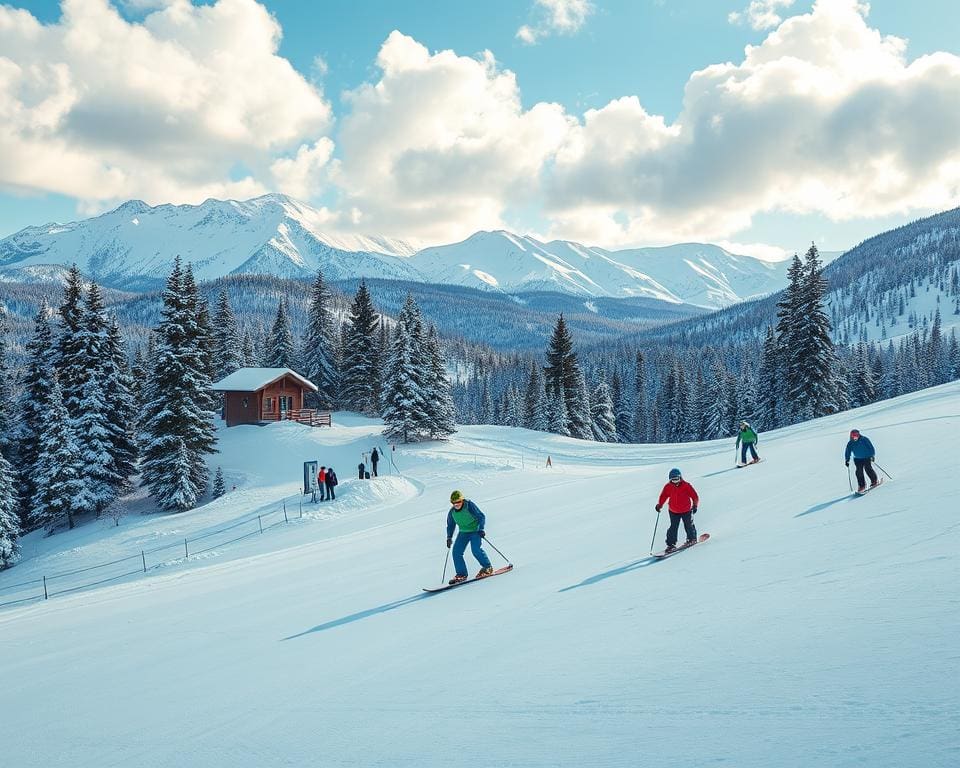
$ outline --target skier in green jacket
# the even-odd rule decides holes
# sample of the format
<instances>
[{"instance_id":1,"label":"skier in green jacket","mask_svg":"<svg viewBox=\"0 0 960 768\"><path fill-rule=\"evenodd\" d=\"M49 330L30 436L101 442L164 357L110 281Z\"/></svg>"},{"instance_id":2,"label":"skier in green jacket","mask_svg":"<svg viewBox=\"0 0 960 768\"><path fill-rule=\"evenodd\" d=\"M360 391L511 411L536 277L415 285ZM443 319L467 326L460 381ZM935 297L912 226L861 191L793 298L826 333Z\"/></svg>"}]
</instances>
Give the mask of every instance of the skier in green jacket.
<instances>
[{"instance_id":1,"label":"skier in green jacket","mask_svg":"<svg viewBox=\"0 0 960 768\"><path fill-rule=\"evenodd\" d=\"M467 500L458 489L451 493L450 501L452 505L447 517L447 535L446 544L452 551L456 574L449 584L455 584L468 579L467 567L464 558L464 551L469 543L474 556L480 563L481 569L477 574L477 579L492 575L493 570L490 560L482 547L482 540L485 536L485 517L473 501ZM454 544L453 533L455 527L459 529Z\"/></svg>"},{"instance_id":2,"label":"skier in green jacket","mask_svg":"<svg viewBox=\"0 0 960 768\"><path fill-rule=\"evenodd\" d=\"M747 450L749 449L752 455L752 461L748 463L756 463L760 460L755 447L758 442L758 433L745 421L741 421L740 428L736 442L736 447L741 447L741 462L737 466L743 466L747 465Z\"/></svg>"}]
</instances>

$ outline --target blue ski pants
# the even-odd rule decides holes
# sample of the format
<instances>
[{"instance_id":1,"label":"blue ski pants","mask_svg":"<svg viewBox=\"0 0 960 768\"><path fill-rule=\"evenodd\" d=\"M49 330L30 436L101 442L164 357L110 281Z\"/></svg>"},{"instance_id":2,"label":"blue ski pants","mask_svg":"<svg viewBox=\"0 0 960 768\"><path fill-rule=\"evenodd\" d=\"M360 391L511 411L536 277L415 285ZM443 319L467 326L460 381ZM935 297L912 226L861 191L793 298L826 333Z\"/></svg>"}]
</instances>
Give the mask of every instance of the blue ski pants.
<instances>
[{"instance_id":1,"label":"blue ski pants","mask_svg":"<svg viewBox=\"0 0 960 768\"><path fill-rule=\"evenodd\" d=\"M477 532L458 532L452 547L452 554L457 576L467 576L468 572L464 557L465 550L469 542L473 555L483 568L490 567L492 563L482 547L482 539Z\"/></svg>"},{"instance_id":2,"label":"blue ski pants","mask_svg":"<svg viewBox=\"0 0 960 768\"><path fill-rule=\"evenodd\" d=\"M747 451L749 447L753 459L757 459L758 455L754 443L743 442L741 445L741 453L742 457L741 462L742 464L746 464L747 460Z\"/></svg>"}]
</instances>

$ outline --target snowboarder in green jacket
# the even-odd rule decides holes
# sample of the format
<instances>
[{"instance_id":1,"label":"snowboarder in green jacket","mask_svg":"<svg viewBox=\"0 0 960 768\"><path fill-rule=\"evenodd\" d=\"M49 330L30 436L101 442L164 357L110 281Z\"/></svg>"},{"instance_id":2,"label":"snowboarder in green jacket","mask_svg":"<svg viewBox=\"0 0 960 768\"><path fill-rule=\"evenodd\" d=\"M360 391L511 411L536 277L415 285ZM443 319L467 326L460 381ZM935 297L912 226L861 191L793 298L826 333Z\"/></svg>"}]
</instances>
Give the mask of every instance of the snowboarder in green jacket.
<instances>
[{"instance_id":1,"label":"snowboarder in green jacket","mask_svg":"<svg viewBox=\"0 0 960 768\"><path fill-rule=\"evenodd\" d=\"M743 466L747 464L747 450L749 449L752 455L752 461L748 463L756 463L760 460L755 447L758 442L758 433L752 428L748 422L742 420L736 442L736 446L741 448L741 463L737 466Z\"/></svg>"}]
</instances>

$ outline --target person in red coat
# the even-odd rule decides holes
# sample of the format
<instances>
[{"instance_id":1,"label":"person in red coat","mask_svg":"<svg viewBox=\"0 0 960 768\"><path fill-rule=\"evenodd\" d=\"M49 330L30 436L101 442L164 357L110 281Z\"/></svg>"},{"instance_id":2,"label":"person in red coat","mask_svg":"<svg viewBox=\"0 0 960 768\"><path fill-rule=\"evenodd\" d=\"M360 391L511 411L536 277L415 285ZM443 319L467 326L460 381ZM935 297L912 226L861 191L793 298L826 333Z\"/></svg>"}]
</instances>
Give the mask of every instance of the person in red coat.
<instances>
[{"instance_id":1,"label":"person in red coat","mask_svg":"<svg viewBox=\"0 0 960 768\"><path fill-rule=\"evenodd\" d=\"M667 532L666 543L666 552L676 551L679 525L682 519L687 537L686 546L697 542L697 533L693 520L693 516L697 511L699 496L691 484L683 479L681 472L678 468L672 468L669 473L669 481L663 488L655 509L659 514L664 503L668 503L668 508L670 515L670 525Z\"/></svg>"}]
</instances>

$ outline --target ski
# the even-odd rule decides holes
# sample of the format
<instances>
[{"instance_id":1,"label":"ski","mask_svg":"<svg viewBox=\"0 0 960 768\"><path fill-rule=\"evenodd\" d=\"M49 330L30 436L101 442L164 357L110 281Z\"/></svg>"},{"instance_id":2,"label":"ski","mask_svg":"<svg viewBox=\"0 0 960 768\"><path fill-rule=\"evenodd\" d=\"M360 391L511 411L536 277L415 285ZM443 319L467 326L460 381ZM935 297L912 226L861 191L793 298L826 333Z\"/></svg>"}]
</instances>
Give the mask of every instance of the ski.
<instances>
[{"instance_id":1,"label":"ski","mask_svg":"<svg viewBox=\"0 0 960 768\"><path fill-rule=\"evenodd\" d=\"M883 482L883 478L879 478L878 483L874 486L870 486L866 487L863 491L855 491L853 496L864 496L870 491L880 486Z\"/></svg>"},{"instance_id":2,"label":"ski","mask_svg":"<svg viewBox=\"0 0 960 768\"><path fill-rule=\"evenodd\" d=\"M745 464L736 463L736 468L742 468L756 464L760 463L764 460L762 458L756 459L758 460L748 462Z\"/></svg>"},{"instance_id":3,"label":"ski","mask_svg":"<svg viewBox=\"0 0 960 768\"><path fill-rule=\"evenodd\" d=\"M665 559L685 550L692 548L696 544L701 544L707 541L710 537L710 533L702 533L694 544L686 544L681 545L671 552L663 552L655 553L651 556L659 560Z\"/></svg>"},{"instance_id":4,"label":"ski","mask_svg":"<svg viewBox=\"0 0 960 768\"><path fill-rule=\"evenodd\" d=\"M423 591L430 593L442 592L451 589L476 582L485 580L511 571L513 568L513 564L507 564L506 566L496 569L488 576L479 578L475 577L453 584L446 584L435 587L423 588Z\"/></svg>"}]
</instances>

